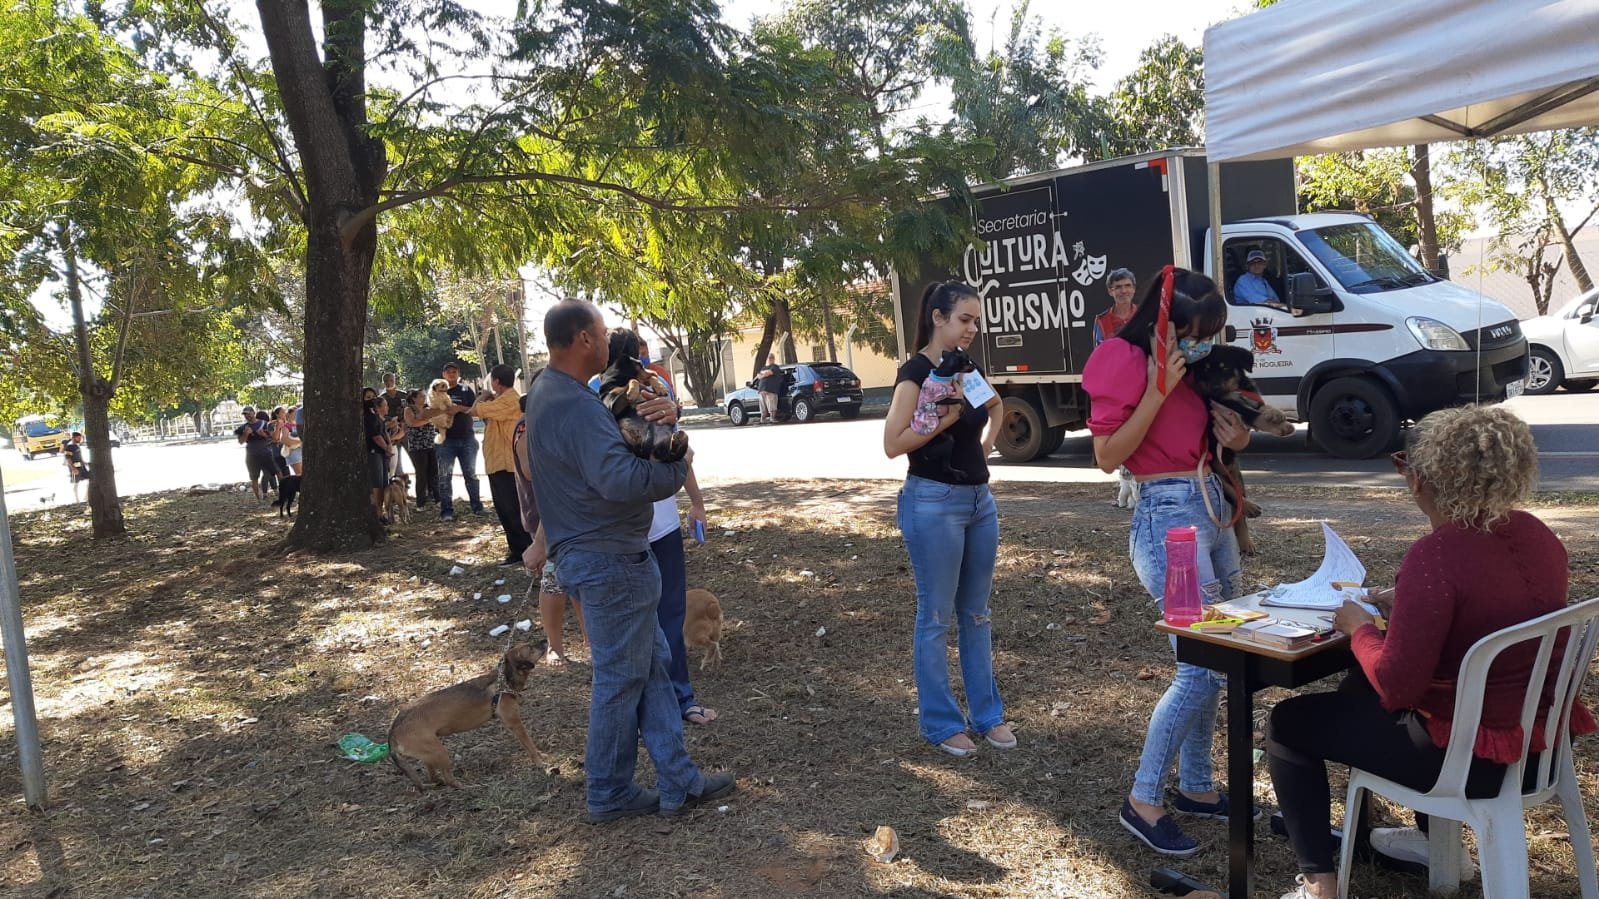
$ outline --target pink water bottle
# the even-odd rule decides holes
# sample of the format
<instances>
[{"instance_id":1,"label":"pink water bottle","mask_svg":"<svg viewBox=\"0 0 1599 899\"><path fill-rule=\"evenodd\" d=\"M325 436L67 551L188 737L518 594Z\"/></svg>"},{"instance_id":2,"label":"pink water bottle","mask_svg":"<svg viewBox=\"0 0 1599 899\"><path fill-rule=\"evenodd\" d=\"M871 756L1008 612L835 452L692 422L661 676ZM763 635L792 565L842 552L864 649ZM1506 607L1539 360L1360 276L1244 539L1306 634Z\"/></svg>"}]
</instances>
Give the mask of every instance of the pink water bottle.
<instances>
[{"instance_id":1,"label":"pink water bottle","mask_svg":"<svg viewBox=\"0 0 1599 899\"><path fill-rule=\"evenodd\" d=\"M1197 562L1197 527L1179 527L1168 529L1165 540L1167 563L1164 591L1164 621L1178 627L1186 627L1202 619L1203 613L1200 596Z\"/></svg>"}]
</instances>

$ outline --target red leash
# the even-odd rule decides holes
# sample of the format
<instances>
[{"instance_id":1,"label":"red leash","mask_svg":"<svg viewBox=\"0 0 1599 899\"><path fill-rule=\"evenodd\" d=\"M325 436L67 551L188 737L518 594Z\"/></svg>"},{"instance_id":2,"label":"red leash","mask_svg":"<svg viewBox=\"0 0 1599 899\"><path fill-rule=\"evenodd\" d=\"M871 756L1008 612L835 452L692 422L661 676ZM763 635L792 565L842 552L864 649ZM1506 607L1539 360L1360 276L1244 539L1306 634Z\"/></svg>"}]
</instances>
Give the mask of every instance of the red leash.
<instances>
[{"instance_id":1,"label":"red leash","mask_svg":"<svg viewBox=\"0 0 1599 899\"><path fill-rule=\"evenodd\" d=\"M1170 309L1174 292L1174 277L1175 265L1166 265L1162 270L1162 285L1156 327L1154 355L1157 361L1157 387L1163 397L1167 394L1167 366L1171 349L1171 342L1168 332Z\"/></svg>"}]
</instances>

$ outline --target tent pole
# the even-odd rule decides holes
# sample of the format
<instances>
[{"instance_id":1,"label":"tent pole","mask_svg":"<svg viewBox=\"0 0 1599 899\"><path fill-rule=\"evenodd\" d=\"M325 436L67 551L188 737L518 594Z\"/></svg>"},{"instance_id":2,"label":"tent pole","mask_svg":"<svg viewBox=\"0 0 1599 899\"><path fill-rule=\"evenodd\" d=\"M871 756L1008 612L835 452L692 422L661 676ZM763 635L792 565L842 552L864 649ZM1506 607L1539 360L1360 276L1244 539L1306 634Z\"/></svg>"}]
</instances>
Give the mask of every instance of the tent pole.
<instances>
[{"instance_id":1,"label":"tent pole","mask_svg":"<svg viewBox=\"0 0 1599 899\"><path fill-rule=\"evenodd\" d=\"M1210 272L1215 282L1225 296L1224 278L1225 274L1222 234L1221 173L1221 164L1207 160L1208 178L1208 212L1210 235Z\"/></svg>"},{"instance_id":2,"label":"tent pole","mask_svg":"<svg viewBox=\"0 0 1599 899\"><path fill-rule=\"evenodd\" d=\"M3 642L15 732L17 738L25 802L36 811L43 811L46 798L46 782L41 756L39 736L20 605L20 595L7 513L3 497L3 479L0 479L0 638Z\"/></svg>"}]
</instances>

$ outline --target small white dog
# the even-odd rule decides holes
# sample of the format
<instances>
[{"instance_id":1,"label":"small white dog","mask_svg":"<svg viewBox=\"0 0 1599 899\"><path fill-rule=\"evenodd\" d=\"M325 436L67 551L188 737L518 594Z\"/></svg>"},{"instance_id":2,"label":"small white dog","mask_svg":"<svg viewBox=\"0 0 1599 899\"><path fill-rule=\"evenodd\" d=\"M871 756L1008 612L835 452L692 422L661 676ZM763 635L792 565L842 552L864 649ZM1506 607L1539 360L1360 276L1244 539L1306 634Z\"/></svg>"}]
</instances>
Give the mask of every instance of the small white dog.
<instances>
[{"instance_id":1,"label":"small white dog","mask_svg":"<svg viewBox=\"0 0 1599 899\"><path fill-rule=\"evenodd\" d=\"M1117 507L1131 509L1137 505L1139 498L1140 490L1139 483L1126 467L1122 466L1118 470L1118 478L1119 482L1118 493L1115 503Z\"/></svg>"}]
</instances>

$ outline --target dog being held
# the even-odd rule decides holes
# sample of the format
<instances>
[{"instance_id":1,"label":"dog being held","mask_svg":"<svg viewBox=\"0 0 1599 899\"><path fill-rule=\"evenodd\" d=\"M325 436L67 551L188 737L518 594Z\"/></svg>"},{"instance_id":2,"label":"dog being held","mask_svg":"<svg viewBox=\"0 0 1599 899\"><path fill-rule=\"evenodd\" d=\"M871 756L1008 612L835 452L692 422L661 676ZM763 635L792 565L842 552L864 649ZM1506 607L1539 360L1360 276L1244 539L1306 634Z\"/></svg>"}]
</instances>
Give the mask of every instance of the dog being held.
<instances>
[{"instance_id":1,"label":"dog being held","mask_svg":"<svg viewBox=\"0 0 1599 899\"><path fill-rule=\"evenodd\" d=\"M636 337L623 340L623 347L609 368L602 372L599 393L603 404L618 422L624 442L639 457L664 462L676 462L685 456L688 446L687 434L647 420L636 409L643 396L642 392L647 389L656 397L667 397L671 392L662 378L643 364L638 357L639 343Z\"/></svg>"},{"instance_id":2,"label":"dog being held","mask_svg":"<svg viewBox=\"0 0 1599 899\"><path fill-rule=\"evenodd\" d=\"M711 662L720 665L722 658L720 643L722 634L723 616L719 601L715 595L704 589L692 589L687 591L683 631L684 643L687 648L703 650L700 666L701 671Z\"/></svg>"},{"instance_id":3,"label":"dog being held","mask_svg":"<svg viewBox=\"0 0 1599 899\"><path fill-rule=\"evenodd\" d=\"M442 444L445 430L450 426L453 420L453 414L444 411L454 404L448 393L449 383L441 378L430 382L426 405L433 414L428 417L428 421L436 427L435 443Z\"/></svg>"},{"instance_id":4,"label":"dog being held","mask_svg":"<svg viewBox=\"0 0 1599 899\"><path fill-rule=\"evenodd\" d=\"M385 514L391 522L408 521L410 517L410 506L408 498L410 490L410 475L406 473L400 473L390 479L390 483L385 489L383 499Z\"/></svg>"},{"instance_id":5,"label":"dog being held","mask_svg":"<svg viewBox=\"0 0 1599 899\"><path fill-rule=\"evenodd\" d=\"M1196 391L1209 402L1230 409L1238 414L1246 427L1279 436L1290 436L1295 428L1283 411L1265 403L1249 375L1254 363L1254 353L1247 348L1217 344L1207 355L1188 366ZM1256 549L1248 532L1247 519L1261 515L1261 508L1243 496L1243 482L1236 452L1217 445L1213 432L1207 431L1213 469L1218 475L1228 501L1237 509L1241 501L1244 512L1234 526L1241 553L1254 556Z\"/></svg>"},{"instance_id":6,"label":"dog being held","mask_svg":"<svg viewBox=\"0 0 1599 899\"><path fill-rule=\"evenodd\" d=\"M390 756L397 768L411 780L420 792L425 790L425 784L413 765L420 761L433 782L459 788L461 784L451 771L451 763L441 737L476 729L496 717L502 720L537 765L542 759L520 716L518 695L525 687L538 655L530 644L519 643L510 647L495 670L467 681L430 693L408 705L398 713L389 731Z\"/></svg>"},{"instance_id":7,"label":"dog being held","mask_svg":"<svg viewBox=\"0 0 1599 899\"><path fill-rule=\"evenodd\" d=\"M917 406L913 412L911 427L913 432L923 435L929 434L938 428L941 407L962 405L963 400L954 396L956 377L975 370L975 365L965 351L958 347L944 352L940 362L923 382L919 393ZM951 465L954 445L954 437L945 430L916 450L918 458L938 464L943 472L957 482L966 481L966 472ZM957 409L955 415L964 414L965 409Z\"/></svg>"},{"instance_id":8,"label":"dog being held","mask_svg":"<svg viewBox=\"0 0 1599 899\"><path fill-rule=\"evenodd\" d=\"M278 477L278 497L272 504L278 511L279 517L293 516L292 507L300 490L302 476L290 474Z\"/></svg>"}]
</instances>

